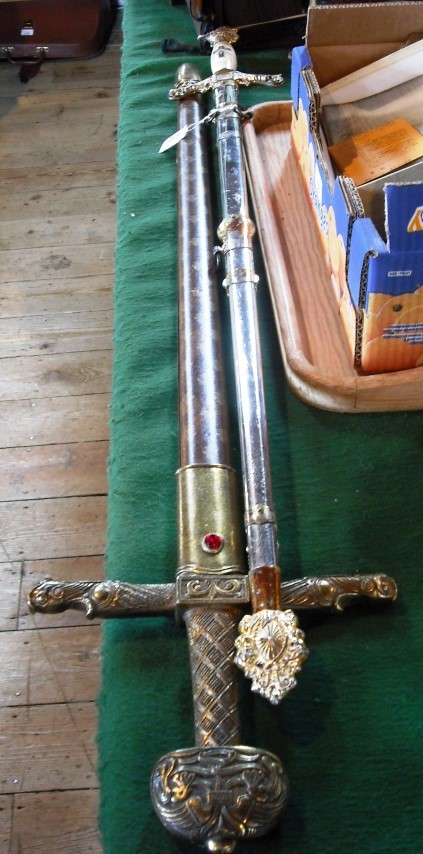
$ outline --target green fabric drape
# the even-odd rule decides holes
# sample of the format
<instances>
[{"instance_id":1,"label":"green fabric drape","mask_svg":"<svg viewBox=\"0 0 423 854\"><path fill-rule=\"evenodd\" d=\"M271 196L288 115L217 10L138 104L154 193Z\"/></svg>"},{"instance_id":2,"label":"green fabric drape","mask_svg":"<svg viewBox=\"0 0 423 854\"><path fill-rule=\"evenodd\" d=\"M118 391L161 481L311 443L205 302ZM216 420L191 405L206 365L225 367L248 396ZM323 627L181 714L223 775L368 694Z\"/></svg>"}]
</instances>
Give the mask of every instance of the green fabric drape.
<instances>
[{"instance_id":1,"label":"green fabric drape","mask_svg":"<svg viewBox=\"0 0 423 854\"><path fill-rule=\"evenodd\" d=\"M290 777L291 798L280 826L265 839L239 845L240 852L363 853L418 852L422 836L422 682L423 628L421 503L423 488L421 457L422 433L420 413L339 416L308 407L293 396L285 380L263 274L259 295L274 494L278 515L282 570L286 579L312 574L384 571L396 577L401 595L395 605L356 606L343 615L309 614L300 617L311 653L295 690L278 708L251 694L246 683L242 690L243 740L279 754ZM195 33L185 5L173 7L168 0L126 0L118 152L118 238L116 258L115 347L111 435L109 519L107 569L109 577L134 582L168 582L174 579L177 545L174 471L178 465L176 331L177 322L176 175L174 151L158 155L161 142L176 129L176 107L166 99L179 63L190 58L161 53L161 39L174 38L195 44ZM99 764L101 791L101 826L105 854L143 854L189 850L162 829L150 803L149 778L154 761L170 750L194 745L187 645L184 632L169 618L109 622L104 628L103 683L100 697ZM241 69L285 73L287 84L281 93L257 88L241 94L244 104L289 97L289 61L285 50L241 55ZM233 384L229 367L234 464L238 461ZM203 76L209 73L208 57L195 58Z\"/></svg>"}]
</instances>

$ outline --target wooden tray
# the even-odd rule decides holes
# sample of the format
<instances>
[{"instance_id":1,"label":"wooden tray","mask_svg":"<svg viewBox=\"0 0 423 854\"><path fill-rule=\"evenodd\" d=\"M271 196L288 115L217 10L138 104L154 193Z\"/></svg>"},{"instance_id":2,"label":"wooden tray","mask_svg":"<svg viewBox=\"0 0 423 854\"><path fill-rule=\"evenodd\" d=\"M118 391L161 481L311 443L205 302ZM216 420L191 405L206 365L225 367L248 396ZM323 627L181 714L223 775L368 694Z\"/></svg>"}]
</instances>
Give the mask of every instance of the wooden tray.
<instances>
[{"instance_id":1,"label":"wooden tray","mask_svg":"<svg viewBox=\"0 0 423 854\"><path fill-rule=\"evenodd\" d=\"M322 409L340 412L390 411L420 409L423 405L423 367L375 375L360 375L354 367L338 314L329 276L323 257L316 224L309 206L304 185L291 146L290 129L292 102L268 102L254 107L252 120L244 125L249 181L254 203L256 223L260 237L283 358L288 382L294 392L305 402Z\"/></svg>"}]
</instances>

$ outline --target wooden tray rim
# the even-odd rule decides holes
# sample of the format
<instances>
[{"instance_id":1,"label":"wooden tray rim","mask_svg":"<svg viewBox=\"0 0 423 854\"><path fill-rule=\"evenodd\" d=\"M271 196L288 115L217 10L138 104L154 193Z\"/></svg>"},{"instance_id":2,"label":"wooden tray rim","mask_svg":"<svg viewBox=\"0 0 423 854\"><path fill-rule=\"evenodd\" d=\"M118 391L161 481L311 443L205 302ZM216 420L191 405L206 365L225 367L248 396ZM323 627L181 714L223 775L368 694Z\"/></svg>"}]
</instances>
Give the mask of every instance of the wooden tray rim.
<instances>
[{"instance_id":1,"label":"wooden tray rim","mask_svg":"<svg viewBox=\"0 0 423 854\"><path fill-rule=\"evenodd\" d=\"M292 101L271 101L259 104L252 108L252 119L245 123L244 130L248 176L253 198L269 285L287 379L291 388L304 402L329 411L348 412L394 411L423 408L423 366L395 372L368 375L342 376L323 374L304 355L291 289L278 230L273 211L267 201L270 197L268 183L261 159L257 138L262 131L271 127L273 123L268 119L278 113L278 123L290 122ZM315 227L310 211L310 223ZM269 263L269 249L273 257ZM284 312L279 311L282 303Z\"/></svg>"}]
</instances>

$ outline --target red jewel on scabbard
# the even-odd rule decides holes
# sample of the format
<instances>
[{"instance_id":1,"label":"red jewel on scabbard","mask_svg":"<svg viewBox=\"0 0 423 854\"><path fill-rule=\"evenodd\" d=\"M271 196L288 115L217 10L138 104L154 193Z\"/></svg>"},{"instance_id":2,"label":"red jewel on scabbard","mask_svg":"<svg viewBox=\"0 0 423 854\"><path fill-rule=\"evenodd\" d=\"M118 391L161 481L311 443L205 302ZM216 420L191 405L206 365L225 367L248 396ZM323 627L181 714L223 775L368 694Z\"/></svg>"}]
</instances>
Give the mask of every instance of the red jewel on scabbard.
<instances>
[{"instance_id":1,"label":"red jewel on scabbard","mask_svg":"<svg viewBox=\"0 0 423 854\"><path fill-rule=\"evenodd\" d=\"M211 532L204 536L202 542L202 546L205 551L215 554L221 551L223 544L223 537L217 533Z\"/></svg>"}]
</instances>

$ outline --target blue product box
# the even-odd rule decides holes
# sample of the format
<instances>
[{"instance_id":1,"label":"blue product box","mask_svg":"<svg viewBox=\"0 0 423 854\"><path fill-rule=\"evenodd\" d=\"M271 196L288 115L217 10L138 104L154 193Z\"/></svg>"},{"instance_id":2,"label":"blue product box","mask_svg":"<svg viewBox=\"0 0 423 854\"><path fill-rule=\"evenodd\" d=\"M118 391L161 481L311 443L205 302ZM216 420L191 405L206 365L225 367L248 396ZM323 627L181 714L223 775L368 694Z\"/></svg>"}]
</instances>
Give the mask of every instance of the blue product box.
<instances>
[{"instance_id":1,"label":"blue product box","mask_svg":"<svg viewBox=\"0 0 423 854\"><path fill-rule=\"evenodd\" d=\"M292 131L293 147L310 199L342 324L350 346L352 360L357 369L368 374L409 369L423 364L423 182L423 159L360 187L350 178L338 173L328 151L328 134L322 102L330 100L327 93L340 89L339 81L359 80L360 87L365 89L367 100L342 106L326 116L334 115L338 122L338 133L348 128L351 115L361 119L369 105L382 126L385 108L392 121L393 90L385 94L383 87L388 89L402 50L415 32L411 61L417 77L402 82L403 100L397 98L400 110L409 103L413 105L412 121L423 111L423 92L418 70L423 60L423 3L386 3L346 6L313 6L309 7L306 45L293 49L291 85L293 108ZM381 65L382 93L369 102L370 80L375 78Z\"/></svg>"}]
</instances>

